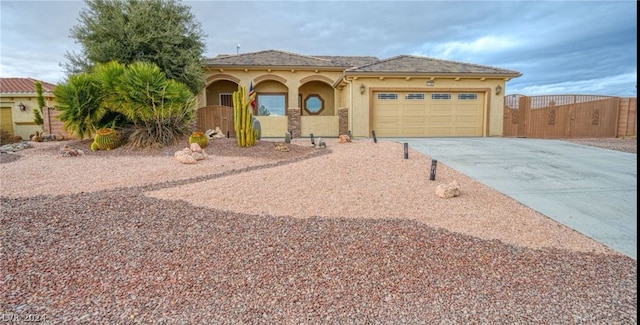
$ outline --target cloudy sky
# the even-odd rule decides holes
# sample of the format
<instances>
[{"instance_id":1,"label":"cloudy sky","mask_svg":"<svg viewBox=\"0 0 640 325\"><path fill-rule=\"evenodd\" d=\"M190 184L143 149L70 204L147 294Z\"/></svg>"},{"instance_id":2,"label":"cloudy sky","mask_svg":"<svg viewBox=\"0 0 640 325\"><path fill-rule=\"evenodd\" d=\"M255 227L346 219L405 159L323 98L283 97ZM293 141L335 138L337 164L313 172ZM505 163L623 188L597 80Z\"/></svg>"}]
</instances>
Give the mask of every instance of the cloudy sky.
<instances>
[{"instance_id":1,"label":"cloudy sky","mask_svg":"<svg viewBox=\"0 0 640 325\"><path fill-rule=\"evenodd\" d=\"M545 94L594 94L627 97L637 97L637 2L633 0L604 1L330 1L183 1L191 10L206 32L207 58L222 54L244 53L273 49L308 55L352 55L375 56L381 59L407 54L486 65L519 71L523 76L507 82L506 94L540 95ZM66 76L60 64L66 62L64 53L82 50L70 36L70 29L78 23L79 13L84 6L84 1L14 1L0 0L0 76L5 77L29 77L52 83L62 82Z\"/></svg>"}]
</instances>

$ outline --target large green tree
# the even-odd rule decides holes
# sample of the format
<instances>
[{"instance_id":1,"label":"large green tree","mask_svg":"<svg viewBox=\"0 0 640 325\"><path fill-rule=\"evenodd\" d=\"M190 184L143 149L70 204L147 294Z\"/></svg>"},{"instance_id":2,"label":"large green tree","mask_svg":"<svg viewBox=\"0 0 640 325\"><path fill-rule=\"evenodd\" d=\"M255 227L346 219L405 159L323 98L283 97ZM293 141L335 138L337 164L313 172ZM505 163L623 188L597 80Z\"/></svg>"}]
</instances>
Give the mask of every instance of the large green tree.
<instances>
[{"instance_id":1,"label":"large green tree","mask_svg":"<svg viewBox=\"0 0 640 325\"><path fill-rule=\"evenodd\" d=\"M126 65L139 61L155 63L169 79L173 79L187 86L192 93L197 94L202 91L205 83L203 70L205 45L203 40L206 36L203 31L200 23L196 21L189 7L172 0L85 0L86 6L80 13L79 24L71 28L71 35L82 47L81 53L67 52L65 56L69 61L64 64L68 74L88 72L97 64L115 61Z\"/></svg>"}]
</instances>

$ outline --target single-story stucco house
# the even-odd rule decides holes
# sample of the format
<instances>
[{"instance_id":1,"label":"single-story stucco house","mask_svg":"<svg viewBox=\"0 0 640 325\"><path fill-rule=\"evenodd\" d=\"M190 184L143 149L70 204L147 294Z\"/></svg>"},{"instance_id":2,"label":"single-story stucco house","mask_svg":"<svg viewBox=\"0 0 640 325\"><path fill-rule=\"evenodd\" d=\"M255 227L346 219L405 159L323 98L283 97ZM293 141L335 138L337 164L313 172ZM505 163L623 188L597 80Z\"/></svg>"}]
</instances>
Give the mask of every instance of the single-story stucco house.
<instances>
[{"instance_id":1,"label":"single-story stucco house","mask_svg":"<svg viewBox=\"0 0 640 325\"><path fill-rule=\"evenodd\" d=\"M7 131L10 135L19 136L26 140L37 131L41 131L44 129L51 130L51 123L62 125L57 119L48 119L47 115L51 109L55 106L55 99L53 92L55 85L41 81L46 109L43 108L44 117L46 125L40 126L35 123L33 109L39 109L35 84L39 81L31 78L0 78L0 129Z\"/></svg>"},{"instance_id":2,"label":"single-story stucco house","mask_svg":"<svg viewBox=\"0 0 640 325\"><path fill-rule=\"evenodd\" d=\"M516 71L488 66L409 55L401 55L382 60L369 56L317 56L303 55L277 50L268 50L258 52L220 56L206 60L206 89L198 96L200 110L231 106L232 93L241 85L256 92L257 114L264 137L283 137L288 130L295 136L322 136L333 137L350 133L354 137L370 137L373 130L378 137L449 137L456 136L473 137L502 136L505 82L522 75ZM208 115L200 114L199 119L206 119Z\"/></svg>"},{"instance_id":3,"label":"single-story stucco house","mask_svg":"<svg viewBox=\"0 0 640 325\"><path fill-rule=\"evenodd\" d=\"M258 52L218 56L207 60L204 68L206 75L206 86L198 96L198 128L204 130L218 126L233 136L232 93L241 85L256 92L256 118L260 120L262 137L284 137L285 132L290 131L294 137L319 136L336 137L342 134L350 134L354 137L371 137L373 132L379 137L424 137L459 136L472 137L503 136L504 91L508 80L521 76L520 72L494 67L408 55L401 55L382 60L372 56L314 56L297 54L278 50L266 50ZM30 78L0 78L1 128L25 139L42 128L34 124L32 108L37 108L35 80ZM69 136L63 129L63 124L56 118L55 101L52 92L56 86L42 81L46 105L44 130Z\"/></svg>"}]
</instances>

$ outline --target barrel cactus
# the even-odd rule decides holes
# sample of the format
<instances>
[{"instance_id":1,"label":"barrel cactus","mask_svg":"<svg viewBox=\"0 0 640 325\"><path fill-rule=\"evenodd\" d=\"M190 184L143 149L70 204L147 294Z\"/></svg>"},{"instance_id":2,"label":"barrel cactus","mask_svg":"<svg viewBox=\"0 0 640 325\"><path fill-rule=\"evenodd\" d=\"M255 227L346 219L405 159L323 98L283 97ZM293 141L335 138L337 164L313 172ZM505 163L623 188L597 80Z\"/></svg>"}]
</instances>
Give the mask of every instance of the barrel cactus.
<instances>
[{"instance_id":1,"label":"barrel cactus","mask_svg":"<svg viewBox=\"0 0 640 325\"><path fill-rule=\"evenodd\" d=\"M91 146L91 150L110 150L119 147L121 144L121 136L120 132L114 129L110 128L104 128L97 130L94 140Z\"/></svg>"},{"instance_id":2,"label":"barrel cactus","mask_svg":"<svg viewBox=\"0 0 640 325\"><path fill-rule=\"evenodd\" d=\"M208 138L205 134L204 132L196 131L191 134L189 138L189 144L196 143L202 148L205 148L208 144Z\"/></svg>"}]
</instances>

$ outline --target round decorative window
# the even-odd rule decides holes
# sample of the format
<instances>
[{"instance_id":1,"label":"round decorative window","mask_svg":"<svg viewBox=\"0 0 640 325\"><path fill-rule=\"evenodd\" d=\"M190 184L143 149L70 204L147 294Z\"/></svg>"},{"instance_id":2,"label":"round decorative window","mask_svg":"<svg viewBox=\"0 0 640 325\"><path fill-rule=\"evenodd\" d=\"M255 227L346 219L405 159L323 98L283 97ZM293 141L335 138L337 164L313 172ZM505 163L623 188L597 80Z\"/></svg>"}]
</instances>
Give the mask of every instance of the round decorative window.
<instances>
[{"instance_id":1,"label":"round decorative window","mask_svg":"<svg viewBox=\"0 0 640 325\"><path fill-rule=\"evenodd\" d=\"M305 99L304 104L304 108L309 114L316 115L320 113L324 108L324 103L322 99L317 95L310 95Z\"/></svg>"}]
</instances>

